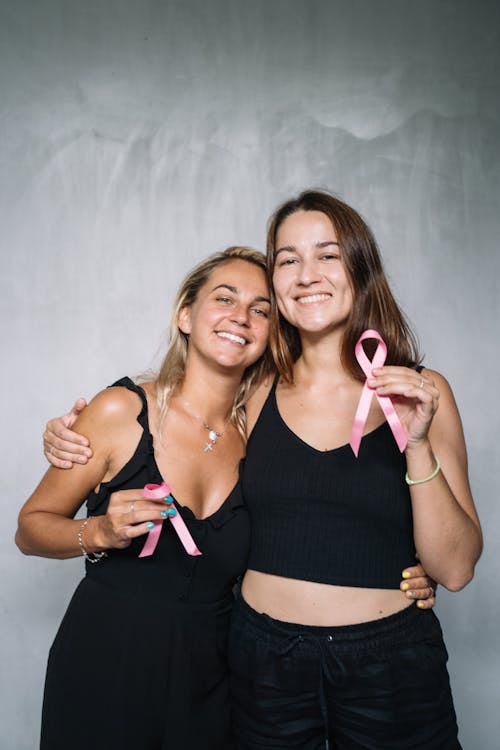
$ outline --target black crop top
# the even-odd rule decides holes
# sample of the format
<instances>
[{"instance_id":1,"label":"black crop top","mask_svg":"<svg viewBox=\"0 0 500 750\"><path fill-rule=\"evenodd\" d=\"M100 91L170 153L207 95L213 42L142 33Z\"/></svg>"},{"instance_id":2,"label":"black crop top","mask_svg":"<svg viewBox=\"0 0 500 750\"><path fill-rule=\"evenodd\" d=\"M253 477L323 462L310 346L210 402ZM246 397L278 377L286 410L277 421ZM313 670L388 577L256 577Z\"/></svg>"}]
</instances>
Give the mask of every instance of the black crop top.
<instances>
[{"instance_id":1,"label":"black crop top","mask_svg":"<svg viewBox=\"0 0 500 750\"><path fill-rule=\"evenodd\" d=\"M244 497L251 516L251 548L248 568L274 575L329 584L386 589L398 588L403 568L416 563L409 489L405 483L406 459L399 451L387 421L363 437L357 459L348 444L329 451L316 450L300 439L283 421L277 407L275 382L248 442L242 480Z\"/></svg>"}]
</instances>

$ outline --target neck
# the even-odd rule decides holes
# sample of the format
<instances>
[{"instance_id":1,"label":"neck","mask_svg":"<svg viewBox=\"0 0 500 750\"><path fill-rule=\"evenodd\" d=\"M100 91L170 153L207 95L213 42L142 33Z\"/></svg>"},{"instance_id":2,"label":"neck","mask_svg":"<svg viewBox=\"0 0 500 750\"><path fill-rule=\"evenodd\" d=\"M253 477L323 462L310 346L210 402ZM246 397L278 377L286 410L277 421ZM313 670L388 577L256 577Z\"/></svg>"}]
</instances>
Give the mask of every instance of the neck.
<instances>
[{"instance_id":1,"label":"neck","mask_svg":"<svg viewBox=\"0 0 500 750\"><path fill-rule=\"evenodd\" d=\"M323 382L330 385L352 379L345 370L341 362L341 351L343 331L336 331L326 335L305 334L301 336L302 352L294 367L294 378L295 382L305 381L320 386Z\"/></svg>"},{"instance_id":2,"label":"neck","mask_svg":"<svg viewBox=\"0 0 500 750\"><path fill-rule=\"evenodd\" d=\"M227 421L232 409L235 396L241 380L238 376L231 377L226 375L218 377L213 371L207 378L193 372L193 368L188 367L183 380L173 396L182 400L187 401L190 407L200 418L214 429L222 429Z\"/></svg>"}]
</instances>

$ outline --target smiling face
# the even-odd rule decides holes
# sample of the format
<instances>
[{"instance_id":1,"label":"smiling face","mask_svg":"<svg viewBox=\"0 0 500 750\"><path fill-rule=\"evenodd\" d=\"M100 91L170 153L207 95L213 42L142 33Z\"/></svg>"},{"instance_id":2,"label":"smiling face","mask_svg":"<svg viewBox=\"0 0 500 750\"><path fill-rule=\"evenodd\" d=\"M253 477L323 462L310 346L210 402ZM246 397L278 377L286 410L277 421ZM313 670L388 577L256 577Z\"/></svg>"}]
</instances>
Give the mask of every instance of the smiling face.
<instances>
[{"instance_id":1,"label":"smiling face","mask_svg":"<svg viewBox=\"0 0 500 750\"><path fill-rule=\"evenodd\" d=\"M178 326L182 332L189 335L188 356L199 358L220 368L228 368L241 373L261 357L267 346L269 330L269 315L270 305L268 285L263 269L253 263L240 259L234 259L223 263L214 269L207 280L200 289L194 303L181 309L178 319Z\"/></svg>"},{"instance_id":2,"label":"smiling face","mask_svg":"<svg viewBox=\"0 0 500 750\"><path fill-rule=\"evenodd\" d=\"M300 333L322 333L344 328L352 309L353 297L352 289L343 263L336 233L331 220L323 212L299 210L291 214L280 224L276 234L276 246L273 285L279 310L289 323L296 327Z\"/></svg>"}]
</instances>

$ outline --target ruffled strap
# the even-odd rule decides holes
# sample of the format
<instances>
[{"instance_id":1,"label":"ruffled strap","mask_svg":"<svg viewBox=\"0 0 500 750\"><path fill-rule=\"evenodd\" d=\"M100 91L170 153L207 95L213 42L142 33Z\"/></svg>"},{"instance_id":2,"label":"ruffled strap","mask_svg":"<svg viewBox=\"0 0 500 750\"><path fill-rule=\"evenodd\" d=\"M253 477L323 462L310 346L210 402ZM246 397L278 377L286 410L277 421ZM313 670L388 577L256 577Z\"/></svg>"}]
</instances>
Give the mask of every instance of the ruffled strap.
<instances>
[{"instance_id":1,"label":"ruffled strap","mask_svg":"<svg viewBox=\"0 0 500 750\"><path fill-rule=\"evenodd\" d=\"M145 391L128 377L123 377L108 387L124 387L136 393L141 398L142 408L136 419L143 431L133 455L111 480L102 482L98 491L90 493L87 499L87 506L89 514L93 514L107 502L111 493L130 481L147 467L150 481L161 482L161 478L154 457L153 438L149 429L147 402ZM139 481L138 486L142 486L143 482Z\"/></svg>"},{"instance_id":2,"label":"ruffled strap","mask_svg":"<svg viewBox=\"0 0 500 750\"><path fill-rule=\"evenodd\" d=\"M222 505L208 520L214 529L218 529L234 517L236 509L245 505L242 489L242 473L245 459L241 458L239 465L238 476L238 481L224 503Z\"/></svg>"},{"instance_id":3,"label":"ruffled strap","mask_svg":"<svg viewBox=\"0 0 500 750\"><path fill-rule=\"evenodd\" d=\"M148 416L148 407L146 395L144 389L136 384L130 377L126 376L107 387L124 387L136 393L140 398L142 403L142 407L141 411L137 417L138 422L146 433L150 434Z\"/></svg>"}]
</instances>

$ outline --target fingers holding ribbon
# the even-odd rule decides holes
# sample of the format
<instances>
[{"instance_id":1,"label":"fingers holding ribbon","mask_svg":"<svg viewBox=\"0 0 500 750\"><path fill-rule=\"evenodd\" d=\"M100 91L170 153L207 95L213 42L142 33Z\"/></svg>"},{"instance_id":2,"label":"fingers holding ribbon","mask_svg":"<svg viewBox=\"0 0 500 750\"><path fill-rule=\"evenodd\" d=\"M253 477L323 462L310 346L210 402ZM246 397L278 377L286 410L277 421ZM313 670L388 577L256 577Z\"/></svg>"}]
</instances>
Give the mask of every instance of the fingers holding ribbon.
<instances>
[{"instance_id":1,"label":"fingers holding ribbon","mask_svg":"<svg viewBox=\"0 0 500 750\"><path fill-rule=\"evenodd\" d=\"M147 557L154 553L165 520L170 521L174 530L187 553L194 556L202 554L196 545L184 521L174 506L174 502L169 485L163 483L159 485L148 484L142 489L123 490L111 494L106 514L95 517L93 549L122 549L128 547L134 538L148 534L139 557Z\"/></svg>"},{"instance_id":2,"label":"fingers holding ribbon","mask_svg":"<svg viewBox=\"0 0 500 750\"><path fill-rule=\"evenodd\" d=\"M162 530L163 518L167 515L176 533L186 552L191 556L197 556L202 554L198 548L189 531L183 519L174 508L170 508L166 513L162 512L162 519L158 522L148 524L149 533L143 548L138 557L147 557L152 555L156 548ZM143 490L142 497L153 500L163 500L172 503L173 499L171 496L171 487L164 482L160 485L154 484L146 484Z\"/></svg>"},{"instance_id":3,"label":"fingers holding ribbon","mask_svg":"<svg viewBox=\"0 0 500 750\"><path fill-rule=\"evenodd\" d=\"M367 381L368 386L373 389L378 396L389 397L394 405L399 418L404 427L408 437L408 441L414 443L419 440L426 438L429 428L439 403L439 391L431 377L425 376L410 368L393 366L374 367Z\"/></svg>"},{"instance_id":4,"label":"fingers holding ribbon","mask_svg":"<svg viewBox=\"0 0 500 750\"><path fill-rule=\"evenodd\" d=\"M132 539L146 534L158 523L176 514L175 508L171 507L172 498L144 498L142 489L134 489L121 491L111 494L106 514L100 517L101 537L101 545L107 549L116 548L124 548L130 545Z\"/></svg>"}]
</instances>

